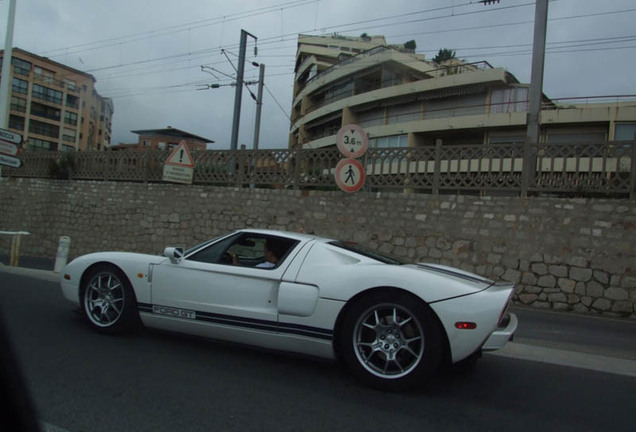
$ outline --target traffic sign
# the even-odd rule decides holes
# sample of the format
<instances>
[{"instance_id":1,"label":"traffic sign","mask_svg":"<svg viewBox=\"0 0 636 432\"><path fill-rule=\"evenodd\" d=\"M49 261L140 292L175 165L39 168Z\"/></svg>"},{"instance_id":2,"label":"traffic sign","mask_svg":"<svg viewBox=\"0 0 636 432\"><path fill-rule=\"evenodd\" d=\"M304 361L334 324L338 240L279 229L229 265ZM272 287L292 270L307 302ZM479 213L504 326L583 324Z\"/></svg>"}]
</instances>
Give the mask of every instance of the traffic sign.
<instances>
[{"instance_id":1,"label":"traffic sign","mask_svg":"<svg viewBox=\"0 0 636 432\"><path fill-rule=\"evenodd\" d=\"M170 165L174 165L192 168L194 167L194 163L186 142L183 139L168 158L165 163Z\"/></svg>"},{"instance_id":2,"label":"traffic sign","mask_svg":"<svg viewBox=\"0 0 636 432\"><path fill-rule=\"evenodd\" d=\"M365 179L365 172L361 163L354 159L348 158L340 161L336 167L335 174L335 179L338 186L344 191L350 193L358 191L363 186Z\"/></svg>"},{"instance_id":3,"label":"traffic sign","mask_svg":"<svg viewBox=\"0 0 636 432\"><path fill-rule=\"evenodd\" d=\"M193 173L194 163L186 142L182 140L165 162L163 174L163 180L165 181L188 184L191 184L193 180Z\"/></svg>"},{"instance_id":4,"label":"traffic sign","mask_svg":"<svg viewBox=\"0 0 636 432\"><path fill-rule=\"evenodd\" d=\"M362 156L368 148L368 138L366 132L359 126L355 124L349 124L342 127L337 134L337 145L342 154L346 157L355 158Z\"/></svg>"},{"instance_id":5,"label":"traffic sign","mask_svg":"<svg viewBox=\"0 0 636 432\"><path fill-rule=\"evenodd\" d=\"M22 140L22 136L13 132L4 129L0 129L0 138L1 140L17 144L21 144Z\"/></svg>"},{"instance_id":6,"label":"traffic sign","mask_svg":"<svg viewBox=\"0 0 636 432\"><path fill-rule=\"evenodd\" d=\"M16 144L10 143L11 142L6 142L0 139L0 153L1 153L13 156L17 155L19 151L19 149Z\"/></svg>"},{"instance_id":7,"label":"traffic sign","mask_svg":"<svg viewBox=\"0 0 636 432\"><path fill-rule=\"evenodd\" d=\"M20 168L22 165L22 161L19 159L11 156L0 154L0 165L3 165L8 166L14 168Z\"/></svg>"}]
</instances>

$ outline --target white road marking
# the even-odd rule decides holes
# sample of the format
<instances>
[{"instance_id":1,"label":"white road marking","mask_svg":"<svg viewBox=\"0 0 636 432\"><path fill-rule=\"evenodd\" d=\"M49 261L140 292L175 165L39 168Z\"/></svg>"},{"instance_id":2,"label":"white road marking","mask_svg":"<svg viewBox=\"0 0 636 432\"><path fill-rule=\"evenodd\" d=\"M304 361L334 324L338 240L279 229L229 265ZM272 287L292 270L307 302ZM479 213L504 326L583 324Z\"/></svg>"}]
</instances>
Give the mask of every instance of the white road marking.
<instances>
[{"instance_id":1,"label":"white road marking","mask_svg":"<svg viewBox=\"0 0 636 432\"><path fill-rule=\"evenodd\" d=\"M636 361L603 356L599 355L564 350L533 345L509 342L503 349L496 351L484 353L486 354L558 365L585 369L634 377L636 377Z\"/></svg>"}]
</instances>

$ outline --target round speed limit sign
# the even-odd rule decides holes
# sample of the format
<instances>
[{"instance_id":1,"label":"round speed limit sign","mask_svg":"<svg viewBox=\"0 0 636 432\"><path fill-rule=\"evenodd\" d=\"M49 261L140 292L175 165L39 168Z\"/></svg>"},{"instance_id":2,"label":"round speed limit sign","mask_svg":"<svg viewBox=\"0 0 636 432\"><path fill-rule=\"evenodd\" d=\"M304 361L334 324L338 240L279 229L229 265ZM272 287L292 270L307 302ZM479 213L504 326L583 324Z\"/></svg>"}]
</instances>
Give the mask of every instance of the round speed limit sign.
<instances>
[{"instance_id":1,"label":"round speed limit sign","mask_svg":"<svg viewBox=\"0 0 636 432\"><path fill-rule=\"evenodd\" d=\"M363 155L366 151L368 147L368 138L366 133L360 126L353 124L342 126L337 135L337 145L342 154L346 157L353 158L357 158Z\"/></svg>"}]
</instances>

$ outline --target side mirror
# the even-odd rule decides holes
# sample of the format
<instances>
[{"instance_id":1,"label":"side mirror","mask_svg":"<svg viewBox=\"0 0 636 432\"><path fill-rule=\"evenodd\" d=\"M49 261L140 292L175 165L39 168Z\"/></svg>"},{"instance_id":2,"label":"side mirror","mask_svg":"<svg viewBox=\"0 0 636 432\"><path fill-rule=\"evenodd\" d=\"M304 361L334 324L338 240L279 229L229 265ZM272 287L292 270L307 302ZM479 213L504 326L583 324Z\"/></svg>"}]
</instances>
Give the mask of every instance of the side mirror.
<instances>
[{"instance_id":1,"label":"side mirror","mask_svg":"<svg viewBox=\"0 0 636 432\"><path fill-rule=\"evenodd\" d=\"M165 247L163 255L170 259L171 263L176 264L180 262L180 261L183 257L184 253L183 248L175 247Z\"/></svg>"}]
</instances>

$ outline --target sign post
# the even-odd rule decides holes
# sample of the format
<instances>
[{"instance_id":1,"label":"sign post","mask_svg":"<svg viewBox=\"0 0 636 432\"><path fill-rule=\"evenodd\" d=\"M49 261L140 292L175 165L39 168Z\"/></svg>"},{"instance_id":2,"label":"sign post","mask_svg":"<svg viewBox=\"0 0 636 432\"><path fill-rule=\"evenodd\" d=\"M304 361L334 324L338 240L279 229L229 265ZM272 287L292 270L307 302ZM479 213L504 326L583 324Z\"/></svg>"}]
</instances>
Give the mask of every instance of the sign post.
<instances>
[{"instance_id":1,"label":"sign post","mask_svg":"<svg viewBox=\"0 0 636 432\"><path fill-rule=\"evenodd\" d=\"M336 167L335 174L336 183L344 192L351 193L355 192L361 189L364 184L366 176L363 165L356 159L362 156L368 150L368 137L366 133L360 126L353 124L349 124L342 127L337 134L337 144L338 148L345 158L340 161Z\"/></svg>"}]
</instances>

